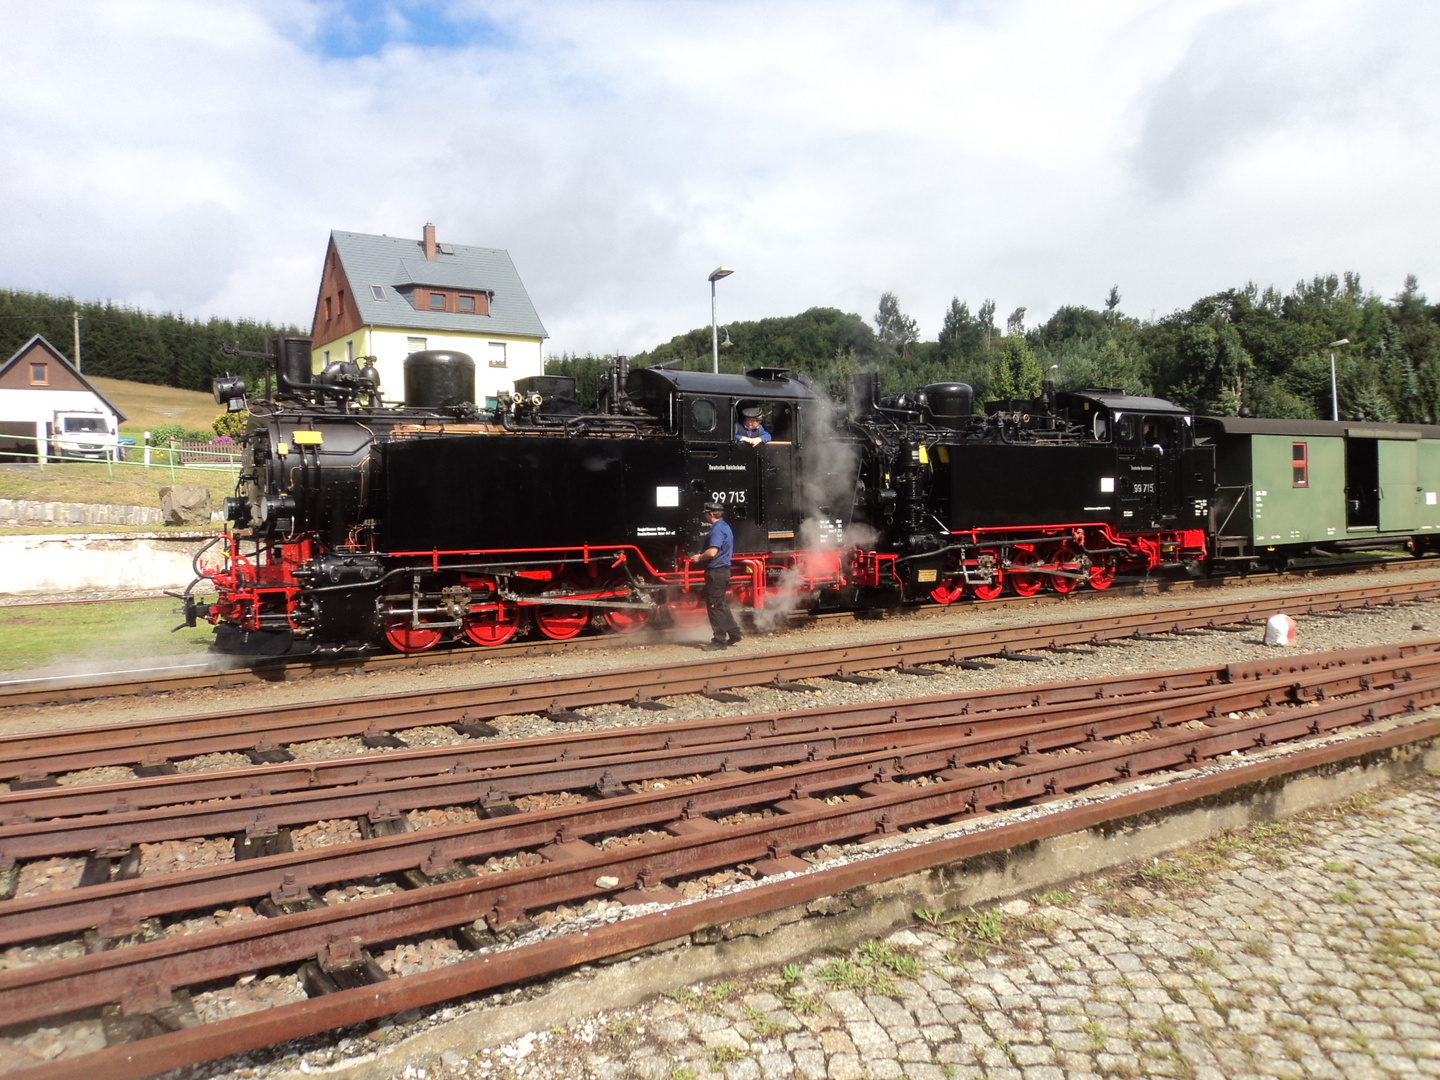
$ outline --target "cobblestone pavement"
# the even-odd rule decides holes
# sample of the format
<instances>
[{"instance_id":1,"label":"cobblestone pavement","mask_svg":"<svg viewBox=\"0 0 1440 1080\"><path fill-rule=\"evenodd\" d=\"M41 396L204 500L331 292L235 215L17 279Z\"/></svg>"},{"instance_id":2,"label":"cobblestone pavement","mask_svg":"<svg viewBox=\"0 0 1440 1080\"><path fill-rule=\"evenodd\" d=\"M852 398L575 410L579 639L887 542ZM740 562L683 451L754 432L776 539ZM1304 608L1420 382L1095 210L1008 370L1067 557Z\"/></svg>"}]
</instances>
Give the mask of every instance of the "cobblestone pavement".
<instances>
[{"instance_id":1,"label":"cobblestone pavement","mask_svg":"<svg viewBox=\"0 0 1440 1080\"><path fill-rule=\"evenodd\" d=\"M1428 777L1293 823L1255 827L1148 865L1128 878L1098 879L989 910L919 914L915 925L851 952L748 976L742 982L695 986L631 1009L606 1012L469 1056L447 1049L442 1060L411 1064L400 1074L410 1080L475 1077L765 1080L769 1078L1071 1080L1148 1076L1218 1080L1440 1076L1440 778Z\"/></svg>"}]
</instances>

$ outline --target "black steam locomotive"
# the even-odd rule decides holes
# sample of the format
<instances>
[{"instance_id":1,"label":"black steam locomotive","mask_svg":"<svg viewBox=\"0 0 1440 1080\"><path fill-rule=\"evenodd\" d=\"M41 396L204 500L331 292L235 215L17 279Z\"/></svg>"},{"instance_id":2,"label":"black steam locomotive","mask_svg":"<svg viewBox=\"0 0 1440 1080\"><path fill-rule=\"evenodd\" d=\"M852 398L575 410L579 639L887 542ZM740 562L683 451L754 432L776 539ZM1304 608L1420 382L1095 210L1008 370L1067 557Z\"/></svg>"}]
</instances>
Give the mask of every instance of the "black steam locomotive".
<instances>
[{"instance_id":1,"label":"black steam locomotive","mask_svg":"<svg viewBox=\"0 0 1440 1080\"><path fill-rule=\"evenodd\" d=\"M623 357L607 368L597 413L579 413L573 380L544 376L518 380L513 393L491 408L475 405L473 360L458 352L419 352L406 360L403 406L383 403L375 368L339 361L312 375L308 339L276 341L275 388L249 401L241 379L216 380L216 400L251 414L237 494L226 502L225 566L204 575L219 597L209 605L187 599L188 618L213 622L219 650L268 653L389 647L415 653L449 641L487 646L531 631L562 641L592 627L629 633L657 619L683 627L704 623L703 570L689 560L704 534L700 508L709 499L724 501L735 536L731 598L762 621L798 607L872 606L1053 591L1107 587L1119 571L1204 560L1214 480L1214 449L1194 444L1191 416L1170 402L1098 390L995 403L976 413L966 384L937 384L911 394L880 398L875 374L858 375L842 408L804 376L762 367L738 376L628 367ZM739 443L740 410L760 409L769 442Z\"/></svg>"}]
</instances>

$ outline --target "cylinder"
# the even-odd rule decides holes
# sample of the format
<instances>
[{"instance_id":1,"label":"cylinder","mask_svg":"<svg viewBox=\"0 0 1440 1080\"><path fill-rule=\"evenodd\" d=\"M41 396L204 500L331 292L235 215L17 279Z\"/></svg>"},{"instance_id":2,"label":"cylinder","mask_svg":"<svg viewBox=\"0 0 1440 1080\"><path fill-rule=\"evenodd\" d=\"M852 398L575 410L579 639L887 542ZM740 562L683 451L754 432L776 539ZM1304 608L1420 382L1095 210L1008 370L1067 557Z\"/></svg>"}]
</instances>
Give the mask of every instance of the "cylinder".
<instances>
[{"instance_id":1,"label":"cylinder","mask_svg":"<svg viewBox=\"0 0 1440 1080\"><path fill-rule=\"evenodd\" d=\"M878 372L864 371L852 375L850 389L850 404L853 414L857 419L874 413L879 400L880 376Z\"/></svg>"},{"instance_id":2,"label":"cylinder","mask_svg":"<svg viewBox=\"0 0 1440 1080\"><path fill-rule=\"evenodd\" d=\"M278 388L282 395L297 393L310 386L312 377L312 343L310 338L279 336L275 340L276 371L278 378Z\"/></svg>"},{"instance_id":3,"label":"cylinder","mask_svg":"<svg viewBox=\"0 0 1440 1080\"><path fill-rule=\"evenodd\" d=\"M961 382L931 384L923 388L924 415L927 422L940 427L957 427L962 420L973 413L973 390L969 384Z\"/></svg>"},{"instance_id":4,"label":"cylinder","mask_svg":"<svg viewBox=\"0 0 1440 1080\"><path fill-rule=\"evenodd\" d=\"M468 354L447 350L428 350L410 354L404 361L404 400L406 407L421 409L444 409L475 402L475 362Z\"/></svg>"}]
</instances>

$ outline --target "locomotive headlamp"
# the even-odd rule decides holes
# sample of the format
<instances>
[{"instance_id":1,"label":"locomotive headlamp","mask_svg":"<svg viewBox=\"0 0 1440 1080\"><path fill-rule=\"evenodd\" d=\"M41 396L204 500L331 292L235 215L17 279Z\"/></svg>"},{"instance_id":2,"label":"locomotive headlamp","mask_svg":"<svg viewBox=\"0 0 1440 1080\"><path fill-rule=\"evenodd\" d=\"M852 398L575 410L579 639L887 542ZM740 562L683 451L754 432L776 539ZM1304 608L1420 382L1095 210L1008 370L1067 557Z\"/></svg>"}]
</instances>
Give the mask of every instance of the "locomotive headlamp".
<instances>
[{"instance_id":1,"label":"locomotive headlamp","mask_svg":"<svg viewBox=\"0 0 1440 1080\"><path fill-rule=\"evenodd\" d=\"M228 375L214 379L212 386L213 395L217 404L226 405L229 412L240 412L246 409L245 395L248 388L243 377Z\"/></svg>"}]
</instances>

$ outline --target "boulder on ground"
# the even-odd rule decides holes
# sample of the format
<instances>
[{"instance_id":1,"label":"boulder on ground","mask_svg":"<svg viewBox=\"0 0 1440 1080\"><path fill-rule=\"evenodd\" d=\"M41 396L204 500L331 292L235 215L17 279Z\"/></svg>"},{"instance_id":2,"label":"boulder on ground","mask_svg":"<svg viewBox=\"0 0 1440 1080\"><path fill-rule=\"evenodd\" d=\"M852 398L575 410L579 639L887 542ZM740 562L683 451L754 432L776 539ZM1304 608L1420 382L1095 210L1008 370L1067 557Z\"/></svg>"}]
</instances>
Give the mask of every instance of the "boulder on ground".
<instances>
[{"instance_id":1,"label":"boulder on ground","mask_svg":"<svg viewBox=\"0 0 1440 1080\"><path fill-rule=\"evenodd\" d=\"M206 488L194 485L162 486L159 491L163 523L167 525L206 525L210 523L212 510L210 493Z\"/></svg>"}]
</instances>

